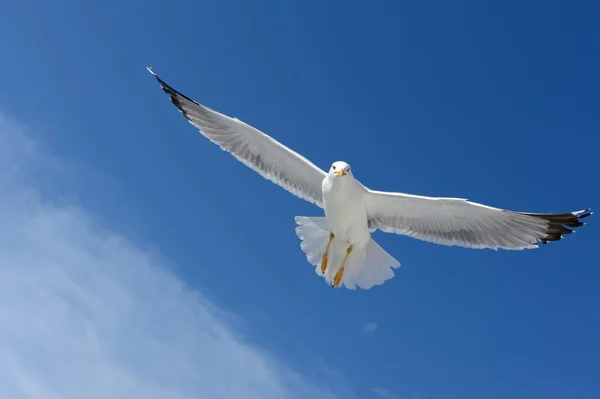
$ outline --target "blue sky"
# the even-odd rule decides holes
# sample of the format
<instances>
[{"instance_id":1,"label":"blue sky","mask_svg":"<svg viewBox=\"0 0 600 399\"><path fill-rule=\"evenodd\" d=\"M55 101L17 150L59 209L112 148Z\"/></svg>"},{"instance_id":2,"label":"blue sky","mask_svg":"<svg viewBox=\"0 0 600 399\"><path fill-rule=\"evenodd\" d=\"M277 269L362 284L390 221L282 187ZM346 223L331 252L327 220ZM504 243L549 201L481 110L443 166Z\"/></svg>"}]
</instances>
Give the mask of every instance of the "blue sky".
<instances>
[{"instance_id":1,"label":"blue sky","mask_svg":"<svg viewBox=\"0 0 600 399\"><path fill-rule=\"evenodd\" d=\"M326 169L335 159L349 161L357 178L374 189L438 196L458 196L499 207L532 212L562 212L598 206L599 54L598 2L359 2L193 1L54 2L8 0L0 5L1 90L0 95L2 218L0 256L1 297L8 299L0 314L0 393L12 397L211 397L304 398L465 399L594 398L599 397L600 271L595 250L600 234L595 217L575 235L533 251L499 252L443 247L377 232L376 240L403 264L395 278L369 291L331 290L307 263L294 232L294 215L320 215L321 211L259 177L199 135L178 113L143 67L151 65L167 82L196 100L260 128Z\"/></svg>"}]
</instances>

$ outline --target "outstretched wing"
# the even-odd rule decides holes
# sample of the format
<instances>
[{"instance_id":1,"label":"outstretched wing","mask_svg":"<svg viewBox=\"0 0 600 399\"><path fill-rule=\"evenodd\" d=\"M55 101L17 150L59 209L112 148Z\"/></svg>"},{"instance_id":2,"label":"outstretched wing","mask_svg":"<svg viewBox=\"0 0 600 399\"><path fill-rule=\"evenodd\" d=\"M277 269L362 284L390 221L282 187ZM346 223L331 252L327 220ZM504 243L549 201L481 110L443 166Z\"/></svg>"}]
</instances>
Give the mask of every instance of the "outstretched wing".
<instances>
[{"instance_id":1,"label":"outstretched wing","mask_svg":"<svg viewBox=\"0 0 600 399\"><path fill-rule=\"evenodd\" d=\"M457 198L440 198L411 195L400 193L392 193L368 190L367 204L369 227L388 232L400 234L443 245L454 245L471 248L514 249L537 248L538 241L544 244L561 239L563 234L571 234L572 229L584 225L580 220L591 215L590 209L562 214L539 214L515 212L491 207Z\"/></svg>"},{"instance_id":2,"label":"outstretched wing","mask_svg":"<svg viewBox=\"0 0 600 399\"><path fill-rule=\"evenodd\" d=\"M222 114L198 103L180 93L164 82L152 69L147 68L158 81L163 89L170 97L173 103L189 121L194 126L199 129L200 133L219 146L230 153L240 161L267 179L279 185L293 194L322 208L323 206L321 183L326 173L307 159L267 135L239 120Z\"/></svg>"}]
</instances>

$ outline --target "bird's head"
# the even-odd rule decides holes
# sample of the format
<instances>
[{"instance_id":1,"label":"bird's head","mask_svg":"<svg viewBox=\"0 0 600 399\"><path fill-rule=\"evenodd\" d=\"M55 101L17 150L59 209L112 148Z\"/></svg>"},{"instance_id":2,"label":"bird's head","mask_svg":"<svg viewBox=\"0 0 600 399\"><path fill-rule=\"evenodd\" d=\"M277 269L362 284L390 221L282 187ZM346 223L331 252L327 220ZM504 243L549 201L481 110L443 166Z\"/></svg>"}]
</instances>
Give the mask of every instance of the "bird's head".
<instances>
[{"instance_id":1,"label":"bird's head","mask_svg":"<svg viewBox=\"0 0 600 399\"><path fill-rule=\"evenodd\" d=\"M352 174L351 170L350 165L345 162L341 161L338 161L333 163L329 171L330 176L331 175L335 175L341 178L346 177L344 176L349 176Z\"/></svg>"}]
</instances>

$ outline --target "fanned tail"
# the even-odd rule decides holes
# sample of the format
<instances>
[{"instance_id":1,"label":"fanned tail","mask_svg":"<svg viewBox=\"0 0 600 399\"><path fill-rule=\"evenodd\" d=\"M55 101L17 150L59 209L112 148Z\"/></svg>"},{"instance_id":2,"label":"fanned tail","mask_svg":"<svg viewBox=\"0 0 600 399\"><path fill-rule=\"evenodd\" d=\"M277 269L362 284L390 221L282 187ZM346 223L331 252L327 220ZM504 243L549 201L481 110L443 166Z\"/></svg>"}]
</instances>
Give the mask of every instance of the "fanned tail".
<instances>
[{"instance_id":1,"label":"fanned tail","mask_svg":"<svg viewBox=\"0 0 600 399\"><path fill-rule=\"evenodd\" d=\"M342 283L347 289L356 289L357 285L361 289L369 289L376 285L380 285L395 276L393 269L399 267L400 263L377 244L374 240L370 239L365 248L355 248L347 261ZM295 232L301 240L301 248L306 255L308 262L314 266L317 274L323 277L327 283L331 285L334 277L340 267L343 260L347 246L338 244L334 238L328 252L329 259L325 273L321 273L321 261L329 240L330 232L326 217L306 217L298 216L294 219L298 225Z\"/></svg>"},{"instance_id":2,"label":"fanned tail","mask_svg":"<svg viewBox=\"0 0 600 399\"><path fill-rule=\"evenodd\" d=\"M326 247L329 236L329 230L326 219L325 217L302 217L298 216L294 219L299 226L295 229L296 233L301 240L301 248L306 255L308 262L316 267L317 274L322 275L320 268L321 259Z\"/></svg>"}]
</instances>

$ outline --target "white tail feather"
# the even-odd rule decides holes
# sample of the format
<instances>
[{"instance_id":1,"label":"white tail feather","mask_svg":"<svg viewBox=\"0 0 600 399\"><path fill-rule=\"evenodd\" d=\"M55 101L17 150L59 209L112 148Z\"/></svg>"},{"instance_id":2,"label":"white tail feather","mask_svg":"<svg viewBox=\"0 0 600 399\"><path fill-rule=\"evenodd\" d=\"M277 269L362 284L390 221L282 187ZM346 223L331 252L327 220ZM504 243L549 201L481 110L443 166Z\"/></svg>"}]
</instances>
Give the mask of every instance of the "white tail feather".
<instances>
[{"instance_id":1,"label":"white tail feather","mask_svg":"<svg viewBox=\"0 0 600 399\"><path fill-rule=\"evenodd\" d=\"M372 238L364 248L354 248L346 263L342 283L349 289L356 289L357 286L363 289L369 289L376 285L380 285L394 276L393 268L398 268L400 263L379 246ZM325 217L303 217L297 216L295 219L297 224L296 233L302 241L301 246L306 255L308 262L314 266L317 274L324 277L327 283L331 284L345 256L348 243L341 243L334 239L329 249L328 256L329 260L325 274L321 273L321 260L329 239L330 231Z\"/></svg>"}]
</instances>

